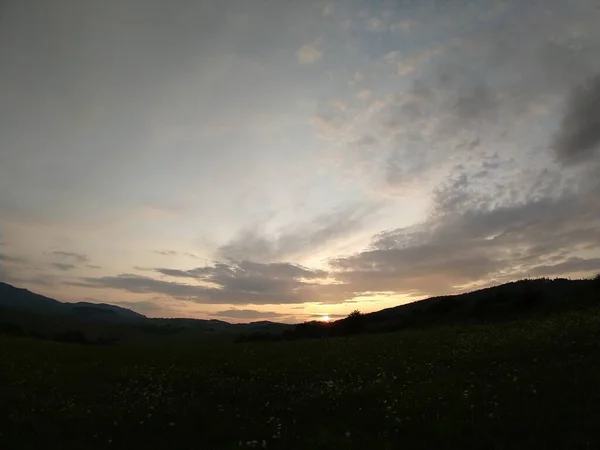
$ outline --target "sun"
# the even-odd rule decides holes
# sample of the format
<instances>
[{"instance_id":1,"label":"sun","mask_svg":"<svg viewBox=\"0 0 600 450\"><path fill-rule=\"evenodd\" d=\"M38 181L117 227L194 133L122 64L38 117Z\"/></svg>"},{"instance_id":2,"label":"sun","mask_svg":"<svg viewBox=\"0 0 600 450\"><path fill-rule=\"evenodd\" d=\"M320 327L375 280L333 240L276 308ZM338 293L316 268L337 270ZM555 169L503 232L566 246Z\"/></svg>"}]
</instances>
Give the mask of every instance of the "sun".
<instances>
[{"instance_id":1,"label":"sun","mask_svg":"<svg viewBox=\"0 0 600 450\"><path fill-rule=\"evenodd\" d=\"M328 315L324 315L320 317L320 320L324 322L329 322L330 320L330 316Z\"/></svg>"}]
</instances>

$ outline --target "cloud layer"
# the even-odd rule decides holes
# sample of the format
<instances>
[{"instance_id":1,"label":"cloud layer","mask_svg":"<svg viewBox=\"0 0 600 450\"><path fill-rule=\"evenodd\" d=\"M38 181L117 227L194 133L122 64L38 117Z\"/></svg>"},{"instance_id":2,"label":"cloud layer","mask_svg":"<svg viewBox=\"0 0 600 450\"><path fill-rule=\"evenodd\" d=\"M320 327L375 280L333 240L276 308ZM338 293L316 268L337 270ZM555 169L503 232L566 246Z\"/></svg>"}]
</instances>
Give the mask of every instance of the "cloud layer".
<instances>
[{"instance_id":1,"label":"cloud layer","mask_svg":"<svg viewBox=\"0 0 600 450\"><path fill-rule=\"evenodd\" d=\"M576 87L568 100L567 106L558 132L555 138L555 149L561 161L566 163L573 162L579 162L591 159L600 148L600 73L593 78Z\"/></svg>"},{"instance_id":2,"label":"cloud layer","mask_svg":"<svg viewBox=\"0 0 600 450\"><path fill-rule=\"evenodd\" d=\"M586 276L600 270L600 12L594 0L491 0L463 2L265 1L257 3L177 0L166 10L159 0L125 0L99 8L88 2L69 0L55 6L36 0L29 3L7 2L0 19L0 90L6 93L0 105L0 278L72 302L87 297L131 306L147 314L227 318L231 320L290 319L328 313L342 315L355 308L374 309L423 296L454 292L528 276Z\"/></svg>"}]
</instances>

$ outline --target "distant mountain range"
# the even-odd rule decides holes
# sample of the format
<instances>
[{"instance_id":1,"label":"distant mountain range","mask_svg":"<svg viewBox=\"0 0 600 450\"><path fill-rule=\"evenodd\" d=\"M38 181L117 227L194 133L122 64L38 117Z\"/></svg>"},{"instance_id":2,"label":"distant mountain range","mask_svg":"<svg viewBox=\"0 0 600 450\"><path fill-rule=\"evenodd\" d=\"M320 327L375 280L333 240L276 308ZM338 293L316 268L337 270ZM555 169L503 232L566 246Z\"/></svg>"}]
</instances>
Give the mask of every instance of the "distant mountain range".
<instances>
[{"instance_id":1,"label":"distant mountain range","mask_svg":"<svg viewBox=\"0 0 600 450\"><path fill-rule=\"evenodd\" d=\"M110 304L85 302L69 303L60 301L34 293L26 289L15 287L6 283L0 282L0 321L2 317L2 310L20 311L41 316L60 317L74 321L85 322L100 322L118 324L147 325L163 327L174 329L201 329L215 331L242 329L254 330L255 329L279 331L286 328L291 327L291 325L265 321L261 321L244 324L233 324L223 321L214 319L210 320L180 318L166 319L156 319L150 318L129 309Z\"/></svg>"},{"instance_id":2,"label":"distant mountain range","mask_svg":"<svg viewBox=\"0 0 600 450\"><path fill-rule=\"evenodd\" d=\"M496 322L515 319L529 315L545 314L600 305L600 275L593 280L544 279L522 280L462 294L431 298L361 315L361 329L365 331L391 331L415 326L452 325ZM294 325L264 321L241 324L233 324L220 320L210 320L179 318L167 319L153 319L120 306L84 302L66 303L0 282L0 325L8 323L16 324L30 331L46 328L54 332L58 327L89 330L107 326L112 330L124 328L154 335L165 335L214 332L241 333L245 335L269 336L284 333L306 337L343 333L348 324L347 318L330 323L314 322Z\"/></svg>"},{"instance_id":3,"label":"distant mountain range","mask_svg":"<svg viewBox=\"0 0 600 450\"><path fill-rule=\"evenodd\" d=\"M140 322L146 320L146 316L135 312L129 309L113 305L100 303L100 304L86 302L68 303L58 301L32 292L26 289L18 288L5 283L0 282L0 307L18 309L38 314L65 315L84 320L97 320L115 322Z\"/></svg>"}]
</instances>

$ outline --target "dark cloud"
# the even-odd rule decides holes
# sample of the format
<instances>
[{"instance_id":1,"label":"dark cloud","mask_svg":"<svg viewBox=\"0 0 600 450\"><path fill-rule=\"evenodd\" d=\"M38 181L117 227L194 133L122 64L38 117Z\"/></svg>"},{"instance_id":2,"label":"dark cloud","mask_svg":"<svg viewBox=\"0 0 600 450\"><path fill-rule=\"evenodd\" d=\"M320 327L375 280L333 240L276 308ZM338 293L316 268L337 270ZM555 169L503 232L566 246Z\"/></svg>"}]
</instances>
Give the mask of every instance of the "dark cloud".
<instances>
[{"instance_id":1,"label":"dark cloud","mask_svg":"<svg viewBox=\"0 0 600 450\"><path fill-rule=\"evenodd\" d=\"M176 298L200 303L253 304L284 304L326 300L332 293L322 292L328 288L319 283L329 275L325 271L313 270L297 265L286 263L272 263L266 264L248 261L238 262L231 260L227 263L216 263L212 266L201 267L188 270L170 269L164 268L155 270L159 273L177 278L187 278L197 284L188 284L161 280L136 275L126 274L110 277L86 278L70 284L79 286L94 287L106 287L138 293L164 294Z\"/></svg>"},{"instance_id":2,"label":"dark cloud","mask_svg":"<svg viewBox=\"0 0 600 450\"><path fill-rule=\"evenodd\" d=\"M86 255L78 253L73 252L61 251L52 251L51 254L63 260L69 261L75 263L84 263L89 261L89 259Z\"/></svg>"},{"instance_id":3,"label":"dark cloud","mask_svg":"<svg viewBox=\"0 0 600 450\"><path fill-rule=\"evenodd\" d=\"M571 101L556 142L557 151L565 162L578 155L585 158L593 152L600 138L598 128L600 86L597 75L600 71L600 32L596 24L600 18L600 12L585 1L575 0L572 4L550 0L541 5L524 8L520 2L508 2L494 14L495 18L484 26L473 26L478 20L459 19L453 16L452 27L460 30L458 38L421 51L413 60L424 60L425 69L410 74L416 75L409 90L391 97L373 119L373 124L380 132L380 140L390 139L393 145L386 162L384 179L389 186L398 189L451 160L482 157L487 147L482 142L493 144L506 142L526 124L532 128L537 126L539 118L544 115L576 86L584 84Z\"/></svg>"},{"instance_id":4,"label":"dark cloud","mask_svg":"<svg viewBox=\"0 0 600 450\"><path fill-rule=\"evenodd\" d=\"M191 273L191 271L182 270L178 269L160 268L156 268L155 271L163 275L174 277L187 278L196 278L196 276ZM136 269L141 270L141 268L136 267ZM149 269L144 269L147 270Z\"/></svg>"},{"instance_id":5,"label":"dark cloud","mask_svg":"<svg viewBox=\"0 0 600 450\"><path fill-rule=\"evenodd\" d=\"M201 293L203 289L197 286L186 285L158 280L152 278L131 274L122 274L117 276L108 276L96 278L88 277L76 282L69 282L70 285L84 287L105 287L122 290L135 293L154 293L165 294L173 297L184 298L193 297Z\"/></svg>"},{"instance_id":6,"label":"dark cloud","mask_svg":"<svg viewBox=\"0 0 600 450\"><path fill-rule=\"evenodd\" d=\"M57 269L63 271L68 271L72 270L76 268L76 266L72 264L60 263L53 263L52 266Z\"/></svg>"},{"instance_id":7,"label":"dark cloud","mask_svg":"<svg viewBox=\"0 0 600 450\"><path fill-rule=\"evenodd\" d=\"M87 264L86 266L87 268L96 269L101 269L101 266L91 264Z\"/></svg>"},{"instance_id":8,"label":"dark cloud","mask_svg":"<svg viewBox=\"0 0 600 450\"><path fill-rule=\"evenodd\" d=\"M261 311L245 309L233 309L229 310L225 310L210 314L211 316L216 317L239 319L271 319L285 317L289 315L285 314L282 314L270 311Z\"/></svg>"},{"instance_id":9,"label":"dark cloud","mask_svg":"<svg viewBox=\"0 0 600 450\"><path fill-rule=\"evenodd\" d=\"M326 272L318 270L311 270L298 265L287 263L258 263L245 260L238 263L231 259L229 263L216 263L212 266L208 266L185 270L162 268L154 269L159 273L174 277L189 278L193 278L211 282L217 282L225 280L228 277L241 276L245 277L252 276L258 276L277 279L288 278L303 278L307 279L322 278L327 276Z\"/></svg>"},{"instance_id":10,"label":"dark cloud","mask_svg":"<svg viewBox=\"0 0 600 450\"><path fill-rule=\"evenodd\" d=\"M538 277L539 276L562 276L577 273L581 273L600 272L600 258L585 259L576 257L571 257L558 264L537 266L530 270L530 275Z\"/></svg>"},{"instance_id":11,"label":"dark cloud","mask_svg":"<svg viewBox=\"0 0 600 450\"><path fill-rule=\"evenodd\" d=\"M582 161L590 158L600 147L600 75L597 75L576 88L568 100L565 113L559 130L554 139L554 147L560 161L566 163Z\"/></svg>"}]
</instances>

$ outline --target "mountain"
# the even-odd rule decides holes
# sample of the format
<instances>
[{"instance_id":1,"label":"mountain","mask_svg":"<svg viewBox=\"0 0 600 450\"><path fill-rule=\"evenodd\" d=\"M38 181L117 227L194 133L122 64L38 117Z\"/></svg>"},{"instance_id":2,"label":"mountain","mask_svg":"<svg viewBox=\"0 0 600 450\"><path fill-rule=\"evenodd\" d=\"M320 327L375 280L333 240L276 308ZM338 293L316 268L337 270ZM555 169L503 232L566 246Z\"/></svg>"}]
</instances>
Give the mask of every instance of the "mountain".
<instances>
[{"instance_id":1,"label":"mountain","mask_svg":"<svg viewBox=\"0 0 600 450\"><path fill-rule=\"evenodd\" d=\"M103 321L121 323L133 323L146 320L145 316L128 309L113 305L105 304L96 304L87 302L69 303L62 302L31 292L27 289L19 288L0 282L0 308L5 308L16 309L42 315L56 315L67 316L84 321Z\"/></svg>"},{"instance_id":2,"label":"mountain","mask_svg":"<svg viewBox=\"0 0 600 450\"><path fill-rule=\"evenodd\" d=\"M526 279L461 294L429 298L404 305L385 309L364 315L366 321L373 327L399 327L417 325L442 324L487 323L513 319L532 314L543 314L583 308L599 304L598 280L573 280L561 278L553 279L541 278L543 279Z\"/></svg>"},{"instance_id":3,"label":"mountain","mask_svg":"<svg viewBox=\"0 0 600 450\"><path fill-rule=\"evenodd\" d=\"M292 325L263 321L244 324L232 324L221 320L213 319L208 320L183 318L150 318L129 309L109 304L99 304L87 302L66 303L34 293L26 289L15 287L0 281L0 321L4 321L31 322L32 318L26 314L33 314L37 316L36 323L40 322L44 317L52 318L59 317L64 320L68 318L71 327L77 327L77 323L88 323L92 322L143 326L145 329L156 328L175 333L186 330L194 330L204 332L215 332L253 330L268 333L280 332L293 326Z\"/></svg>"},{"instance_id":4,"label":"mountain","mask_svg":"<svg viewBox=\"0 0 600 450\"><path fill-rule=\"evenodd\" d=\"M6 283L0 282L0 307L18 308L41 313L54 313L62 311L64 304L56 300L33 293L25 289L14 287Z\"/></svg>"},{"instance_id":5,"label":"mountain","mask_svg":"<svg viewBox=\"0 0 600 450\"><path fill-rule=\"evenodd\" d=\"M294 325L265 321L260 321L243 324L233 324L215 319L209 320L178 318L151 319L128 309L113 305L83 302L75 303L65 303L18 288L0 282L0 335L3 327L19 327L30 335L55 336L58 332L79 330L85 333L86 339L90 336L106 336L110 339L120 340L153 336L159 337L175 335L186 337L214 335L227 336L238 334L238 341L251 340L274 340L346 335L363 332L376 332L400 330L409 327L494 323L536 315L545 315L600 306L600 276L593 280L545 279L527 279L462 294L430 298L366 314L360 314L330 323L310 322Z\"/></svg>"},{"instance_id":6,"label":"mountain","mask_svg":"<svg viewBox=\"0 0 600 450\"><path fill-rule=\"evenodd\" d=\"M313 321L295 325L292 329L283 330L280 336L267 335L261 332L255 332L239 337L238 342L286 340L340 336L362 333L370 333L396 331L409 328L439 326L457 326L483 324L491 324L534 317L542 317L566 312L600 307L600 275L593 280L547 279L528 279L512 282L467 293L430 298L365 314L353 314L343 319L328 323Z\"/></svg>"}]
</instances>

